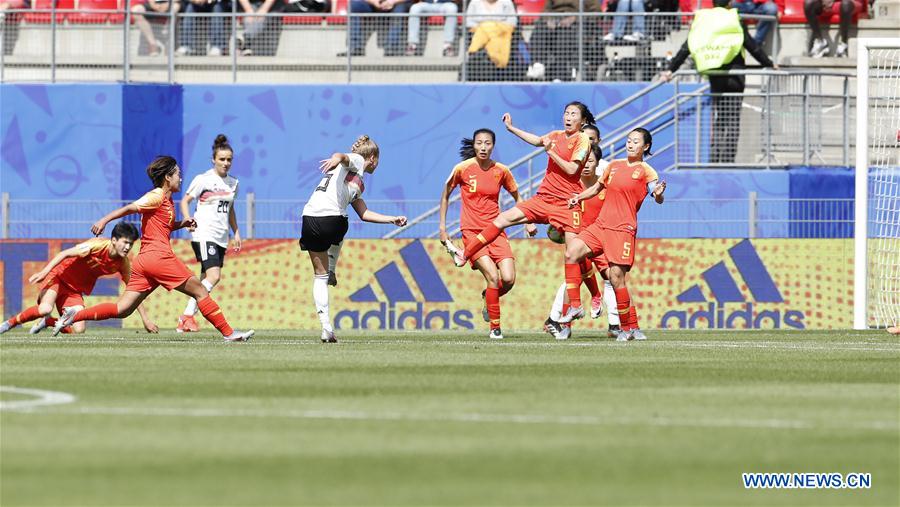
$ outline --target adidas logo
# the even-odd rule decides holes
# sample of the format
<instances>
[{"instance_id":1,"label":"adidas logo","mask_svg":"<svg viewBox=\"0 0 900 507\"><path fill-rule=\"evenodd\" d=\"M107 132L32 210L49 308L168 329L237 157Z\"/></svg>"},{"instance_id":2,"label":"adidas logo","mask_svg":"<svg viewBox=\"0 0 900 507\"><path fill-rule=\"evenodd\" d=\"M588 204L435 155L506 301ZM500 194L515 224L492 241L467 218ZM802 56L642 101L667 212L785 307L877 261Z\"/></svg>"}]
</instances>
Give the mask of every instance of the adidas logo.
<instances>
[{"instance_id":1,"label":"adidas logo","mask_svg":"<svg viewBox=\"0 0 900 507\"><path fill-rule=\"evenodd\" d=\"M392 261L375 272L375 281L381 289L387 301L380 301L371 283L352 293L349 298L352 303L378 303L378 308L363 313L357 310L342 310L335 315L334 324L335 329L448 329L452 326L468 329L474 329L472 312L466 310L452 311L446 310L434 310L424 313L424 303L453 303L453 299L421 241L417 240L400 249L400 257L407 268L425 301L417 300L411 288L402 275L398 261Z\"/></svg>"},{"instance_id":2,"label":"adidas logo","mask_svg":"<svg viewBox=\"0 0 900 507\"><path fill-rule=\"evenodd\" d=\"M798 329L805 329L803 312L794 310L770 310L758 312L754 317L753 302L747 301L741 292L736 281L727 268L724 261L720 261L706 270L701 275L716 301L708 303L708 310L692 311L672 310L664 314L660 322L659 327L729 329L741 327L751 329L788 327ZM743 240L728 250L730 257L756 303L784 303L783 299L777 286L749 239ZM699 284L695 284L677 296L678 303L703 303L708 301ZM742 304L738 309L728 308L726 305L735 303Z\"/></svg>"}]
</instances>

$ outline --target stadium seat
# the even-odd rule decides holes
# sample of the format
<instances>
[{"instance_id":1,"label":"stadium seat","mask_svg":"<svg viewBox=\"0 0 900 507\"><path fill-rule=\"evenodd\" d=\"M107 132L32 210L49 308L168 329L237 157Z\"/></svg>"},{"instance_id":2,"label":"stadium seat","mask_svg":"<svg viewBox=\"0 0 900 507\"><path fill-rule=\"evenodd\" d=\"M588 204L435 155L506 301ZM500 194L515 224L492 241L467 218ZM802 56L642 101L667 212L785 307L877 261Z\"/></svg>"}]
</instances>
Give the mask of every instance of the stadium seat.
<instances>
[{"instance_id":1,"label":"stadium seat","mask_svg":"<svg viewBox=\"0 0 900 507\"><path fill-rule=\"evenodd\" d=\"M51 22L51 14L47 12L38 13L32 12L23 14L25 21L29 23L45 24ZM34 0L32 4L32 9L51 9L53 6L53 0ZM56 0L56 8L61 11L74 9L75 0ZM59 11L56 15L56 22L60 23L64 21L67 13Z\"/></svg>"},{"instance_id":2,"label":"stadium seat","mask_svg":"<svg viewBox=\"0 0 900 507\"><path fill-rule=\"evenodd\" d=\"M343 16L347 14L349 7L349 0L333 0L332 5L332 14L336 14L327 18L327 24L336 24L341 25L346 24L347 19Z\"/></svg>"},{"instance_id":3,"label":"stadium seat","mask_svg":"<svg viewBox=\"0 0 900 507\"><path fill-rule=\"evenodd\" d=\"M784 12L780 22L784 24L806 24L807 20L804 11L804 0L785 0L785 6ZM840 1L835 1L830 11L824 11L819 20L829 23L839 23L840 17ZM860 18L864 19L868 18L868 11L863 1L855 0L854 3L856 8L854 13L852 22L856 23Z\"/></svg>"},{"instance_id":4,"label":"stadium seat","mask_svg":"<svg viewBox=\"0 0 900 507\"><path fill-rule=\"evenodd\" d=\"M67 21L74 23L93 24L109 22L114 23L121 23L124 19L124 14L107 12L101 13L90 13L74 12L66 15ZM105 11L122 9L118 0L75 0L75 10L107 10Z\"/></svg>"},{"instance_id":5,"label":"stadium seat","mask_svg":"<svg viewBox=\"0 0 900 507\"><path fill-rule=\"evenodd\" d=\"M545 0L514 0L519 14L519 26L533 24L538 19L538 15L544 12L544 8Z\"/></svg>"}]
</instances>

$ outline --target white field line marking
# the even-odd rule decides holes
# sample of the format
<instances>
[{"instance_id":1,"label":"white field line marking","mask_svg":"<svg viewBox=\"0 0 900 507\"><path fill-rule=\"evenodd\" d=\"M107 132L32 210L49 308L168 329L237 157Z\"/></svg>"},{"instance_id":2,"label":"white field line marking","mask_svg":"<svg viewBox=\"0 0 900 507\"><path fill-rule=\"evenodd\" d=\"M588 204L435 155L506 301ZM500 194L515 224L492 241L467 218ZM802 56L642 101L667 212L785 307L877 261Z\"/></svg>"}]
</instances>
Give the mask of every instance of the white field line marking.
<instances>
[{"instance_id":1,"label":"white field line marking","mask_svg":"<svg viewBox=\"0 0 900 507\"><path fill-rule=\"evenodd\" d=\"M430 341L426 339L391 338L377 339L359 339L349 338L336 345L380 345L385 344L412 345L473 346L523 348L581 347L601 347L616 348L630 346L636 347L663 348L735 349L750 348L783 351L847 351L900 353L900 346L883 343L859 342L837 342L825 344L806 344L802 342L789 343L770 341L730 341L718 340L708 341L674 340L651 341L624 344L601 338L594 341L572 341L560 342L552 340L535 342L510 341L504 342L490 342L486 340L448 340ZM3 340L4 344L54 344L58 345L77 344L136 344L236 346L320 345L318 338L300 339L278 339L272 340L260 339L256 336L250 344L230 344L214 338L178 339L152 338L112 338L86 337L59 339L33 338L12 338Z\"/></svg>"},{"instance_id":2,"label":"white field line marking","mask_svg":"<svg viewBox=\"0 0 900 507\"><path fill-rule=\"evenodd\" d=\"M12 386L0 386L0 392L34 396L34 399L0 401L0 410L29 410L37 407L41 407L73 403L77 397L67 393L35 389L23 388Z\"/></svg>"},{"instance_id":3,"label":"white field line marking","mask_svg":"<svg viewBox=\"0 0 900 507\"><path fill-rule=\"evenodd\" d=\"M812 421L773 419L684 419L662 417L638 418L525 414L495 414L473 413L428 414L418 413L349 411L335 410L294 410L290 409L272 410L205 408L153 407L74 407L70 409L54 409L24 412L35 414L69 414L168 417L221 418L247 417L252 418L279 418L325 420L387 421L446 422L473 423L502 423L532 425L622 426L692 427L766 429L796 429L800 430L815 429L897 431L898 421L866 421L850 425L843 424L831 427Z\"/></svg>"}]
</instances>

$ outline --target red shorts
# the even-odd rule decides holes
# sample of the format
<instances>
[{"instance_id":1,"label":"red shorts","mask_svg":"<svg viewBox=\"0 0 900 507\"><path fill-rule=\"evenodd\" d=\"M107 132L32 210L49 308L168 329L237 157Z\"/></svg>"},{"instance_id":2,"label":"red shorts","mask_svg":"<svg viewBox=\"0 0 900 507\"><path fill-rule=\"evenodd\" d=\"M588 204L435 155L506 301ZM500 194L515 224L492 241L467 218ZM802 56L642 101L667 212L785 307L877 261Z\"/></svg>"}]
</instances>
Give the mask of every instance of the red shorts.
<instances>
[{"instance_id":1,"label":"red shorts","mask_svg":"<svg viewBox=\"0 0 900 507\"><path fill-rule=\"evenodd\" d=\"M47 279L42 286L38 299L38 305L45 291L52 290L57 293L55 304L59 315L62 315L64 307L80 306L83 307L85 306L83 297L81 293L62 282L57 277L53 276Z\"/></svg>"},{"instance_id":2,"label":"red shorts","mask_svg":"<svg viewBox=\"0 0 900 507\"><path fill-rule=\"evenodd\" d=\"M165 289L170 291L194 276L181 260L174 256L174 252L149 251L139 253L132 265L131 277L126 287L126 291L146 292L154 290L157 286L162 285Z\"/></svg>"},{"instance_id":3,"label":"red shorts","mask_svg":"<svg viewBox=\"0 0 900 507\"><path fill-rule=\"evenodd\" d=\"M531 223L549 224L562 232L569 232L576 233L580 232L582 224L582 211L578 208L570 208L566 200L542 194L536 194L535 196L517 204L516 207L521 210Z\"/></svg>"},{"instance_id":4,"label":"red shorts","mask_svg":"<svg viewBox=\"0 0 900 507\"><path fill-rule=\"evenodd\" d=\"M609 266L608 260L607 260L605 255L602 251L601 253L597 254L591 259L599 274L600 273L607 269Z\"/></svg>"},{"instance_id":5,"label":"red shorts","mask_svg":"<svg viewBox=\"0 0 900 507\"><path fill-rule=\"evenodd\" d=\"M602 228L598 222L594 222L579 234L577 238L584 242L596 256L604 256L608 263L628 266L632 266L634 262L636 243L635 235L629 232L618 231Z\"/></svg>"},{"instance_id":6,"label":"red shorts","mask_svg":"<svg viewBox=\"0 0 900 507\"><path fill-rule=\"evenodd\" d=\"M475 269L475 261L482 257L487 256L497 265L501 260L510 258L515 259L513 254L511 248L507 235L503 232L492 242L484 246L468 259L473 269ZM478 231L464 230L462 232L464 244L468 244L470 240L478 234Z\"/></svg>"}]
</instances>

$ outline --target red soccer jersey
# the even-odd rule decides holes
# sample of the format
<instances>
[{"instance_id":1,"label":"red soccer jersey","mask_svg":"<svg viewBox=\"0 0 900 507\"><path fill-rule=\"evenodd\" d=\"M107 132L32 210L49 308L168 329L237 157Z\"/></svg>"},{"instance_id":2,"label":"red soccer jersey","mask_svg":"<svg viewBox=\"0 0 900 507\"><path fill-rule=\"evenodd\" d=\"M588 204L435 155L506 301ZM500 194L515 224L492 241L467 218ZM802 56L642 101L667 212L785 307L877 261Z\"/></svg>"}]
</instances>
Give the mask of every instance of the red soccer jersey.
<instances>
[{"instance_id":1,"label":"red soccer jersey","mask_svg":"<svg viewBox=\"0 0 900 507\"><path fill-rule=\"evenodd\" d=\"M129 257L112 258L110 255L111 239L95 238L77 245L78 256L66 258L52 270L51 275L75 290L83 294L90 294L98 277L118 273L127 284L131 270Z\"/></svg>"},{"instance_id":2,"label":"red soccer jersey","mask_svg":"<svg viewBox=\"0 0 900 507\"><path fill-rule=\"evenodd\" d=\"M657 172L648 164L643 162L630 163L625 159L619 159L611 162L602 177L606 187L605 202L601 210L599 219L603 228L637 234L637 213L648 193L647 183L658 180Z\"/></svg>"},{"instance_id":3,"label":"red soccer jersey","mask_svg":"<svg viewBox=\"0 0 900 507\"><path fill-rule=\"evenodd\" d=\"M582 213L582 222L584 228L596 221L598 218L604 202L606 192L605 188L599 192L597 196L581 201L580 205Z\"/></svg>"},{"instance_id":4,"label":"red soccer jersey","mask_svg":"<svg viewBox=\"0 0 900 507\"><path fill-rule=\"evenodd\" d=\"M148 251L156 251L171 252L170 235L174 226L175 216L175 209L170 193L166 193L162 188L155 188L143 196L135 202L142 216L142 231L140 251L141 254Z\"/></svg>"},{"instance_id":5,"label":"red soccer jersey","mask_svg":"<svg viewBox=\"0 0 900 507\"><path fill-rule=\"evenodd\" d=\"M567 174L552 158L548 158L548 164L545 176L537 193L544 194L566 200L570 199L573 195L582 192L582 187L580 181L580 169L573 174ZM554 131L547 135L556 143L553 150L566 161L577 161L580 167L587 160L590 148L590 140L584 132L577 132L568 137L564 131Z\"/></svg>"},{"instance_id":6,"label":"red soccer jersey","mask_svg":"<svg viewBox=\"0 0 900 507\"><path fill-rule=\"evenodd\" d=\"M488 170L482 170L475 158L470 158L456 165L453 170L448 180L451 185L460 187L462 205L461 209L460 230L475 230L480 231L487 227L500 214L499 201L500 188L504 188L511 193L517 191L517 184L509 169L504 165L496 162Z\"/></svg>"}]
</instances>

